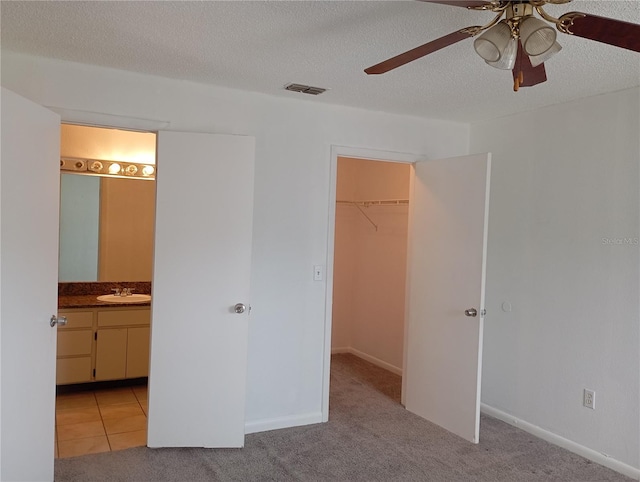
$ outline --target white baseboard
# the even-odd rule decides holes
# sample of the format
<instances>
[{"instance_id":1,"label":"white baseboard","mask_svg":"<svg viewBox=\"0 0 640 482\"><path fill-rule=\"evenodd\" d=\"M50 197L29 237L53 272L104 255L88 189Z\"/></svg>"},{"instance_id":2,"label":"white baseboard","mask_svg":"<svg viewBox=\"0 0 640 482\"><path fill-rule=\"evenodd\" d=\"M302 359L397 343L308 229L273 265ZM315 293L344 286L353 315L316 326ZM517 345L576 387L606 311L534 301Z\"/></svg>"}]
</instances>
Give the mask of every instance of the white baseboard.
<instances>
[{"instance_id":1,"label":"white baseboard","mask_svg":"<svg viewBox=\"0 0 640 482\"><path fill-rule=\"evenodd\" d=\"M285 428L308 425L322 422L322 412L317 412L308 414L289 416L250 422L245 422L245 434L249 434L254 433Z\"/></svg>"},{"instance_id":2,"label":"white baseboard","mask_svg":"<svg viewBox=\"0 0 640 482\"><path fill-rule=\"evenodd\" d=\"M397 367L377 358L360 351L354 348L350 347L343 347L341 348L332 348L331 353L333 354L348 353L352 354L369 362L375 365L385 369L395 374L402 376L402 369Z\"/></svg>"},{"instance_id":3,"label":"white baseboard","mask_svg":"<svg viewBox=\"0 0 640 482\"><path fill-rule=\"evenodd\" d=\"M351 353L350 350L352 350L348 347L342 347L340 348L332 348L331 350L331 354L336 354Z\"/></svg>"},{"instance_id":4,"label":"white baseboard","mask_svg":"<svg viewBox=\"0 0 640 482\"><path fill-rule=\"evenodd\" d=\"M539 438L561 447L585 458L629 477L640 480L640 469L629 465L612 458L605 454L596 451L553 433L486 404L481 403L481 412L517 427Z\"/></svg>"}]
</instances>

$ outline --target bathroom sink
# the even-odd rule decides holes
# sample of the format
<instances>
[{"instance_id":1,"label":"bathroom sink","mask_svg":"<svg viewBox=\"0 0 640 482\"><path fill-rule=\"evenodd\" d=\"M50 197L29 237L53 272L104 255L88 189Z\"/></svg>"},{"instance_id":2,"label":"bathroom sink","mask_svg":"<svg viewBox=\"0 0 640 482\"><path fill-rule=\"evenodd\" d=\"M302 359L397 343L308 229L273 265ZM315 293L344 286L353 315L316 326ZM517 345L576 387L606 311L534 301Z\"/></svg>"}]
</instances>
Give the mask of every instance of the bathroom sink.
<instances>
[{"instance_id":1,"label":"bathroom sink","mask_svg":"<svg viewBox=\"0 0 640 482\"><path fill-rule=\"evenodd\" d=\"M111 295L102 295L97 297L98 300L101 301L113 303L141 303L148 302L152 299L150 295L142 294L133 294L126 296L122 296L110 294Z\"/></svg>"}]
</instances>

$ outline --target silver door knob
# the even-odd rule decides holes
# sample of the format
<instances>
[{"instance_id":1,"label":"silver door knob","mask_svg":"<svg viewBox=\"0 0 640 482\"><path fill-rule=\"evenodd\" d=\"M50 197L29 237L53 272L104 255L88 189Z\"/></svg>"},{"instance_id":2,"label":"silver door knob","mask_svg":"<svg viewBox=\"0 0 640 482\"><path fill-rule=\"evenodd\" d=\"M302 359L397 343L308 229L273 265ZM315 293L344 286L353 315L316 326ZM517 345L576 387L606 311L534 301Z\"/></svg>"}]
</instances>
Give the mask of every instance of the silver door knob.
<instances>
[{"instance_id":1,"label":"silver door knob","mask_svg":"<svg viewBox=\"0 0 640 482\"><path fill-rule=\"evenodd\" d=\"M50 319L50 326L53 327L57 325L60 326L65 326L67 323L67 318L63 316L58 316L52 315Z\"/></svg>"},{"instance_id":2,"label":"silver door knob","mask_svg":"<svg viewBox=\"0 0 640 482\"><path fill-rule=\"evenodd\" d=\"M464 311L465 315L469 317L476 317L477 315L477 311L475 308L471 308Z\"/></svg>"},{"instance_id":3,"label":"silver door knob","mask_svg":"<svg viewBox=\"0 0 640 482\"><path fill-rule=\"evenodd\" d=\"M235 305L234 308L235 313L240 314L244 313L246 309L245 305L241 303L239 303Z\"/></svg>"}]
</instances>

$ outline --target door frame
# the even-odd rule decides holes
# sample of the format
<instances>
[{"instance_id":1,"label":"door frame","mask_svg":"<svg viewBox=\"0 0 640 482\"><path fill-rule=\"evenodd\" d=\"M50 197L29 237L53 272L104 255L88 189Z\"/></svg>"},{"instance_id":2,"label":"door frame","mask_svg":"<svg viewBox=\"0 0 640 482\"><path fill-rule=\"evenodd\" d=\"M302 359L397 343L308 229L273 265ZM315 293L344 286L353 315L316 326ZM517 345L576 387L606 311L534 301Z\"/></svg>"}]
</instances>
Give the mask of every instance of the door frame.
<instances>
[{"instance_id":1,"label":"door frame","mask_svg":"<svg viewBox=\"0 0 640 482\"><path fill-rule=\"evenodd\" d=\"M416 162L428 160L427 156L423 154L408 153L365 148L360 148L336 145L332 145L330 151L329 210L327 236L326 282L323 369L321 414L323 423L329 420L329 405L332 321L333 289L335 238L336 210L337 176L338 157L344 157L355 158L372 161L403 163L412 165ZM406 364L406 331L405 329L403 356L403 371ZM413 174L410 181L410 187L413 182ZM404 382L402 399L404 400Z\"/></svg>"}]
</instances>

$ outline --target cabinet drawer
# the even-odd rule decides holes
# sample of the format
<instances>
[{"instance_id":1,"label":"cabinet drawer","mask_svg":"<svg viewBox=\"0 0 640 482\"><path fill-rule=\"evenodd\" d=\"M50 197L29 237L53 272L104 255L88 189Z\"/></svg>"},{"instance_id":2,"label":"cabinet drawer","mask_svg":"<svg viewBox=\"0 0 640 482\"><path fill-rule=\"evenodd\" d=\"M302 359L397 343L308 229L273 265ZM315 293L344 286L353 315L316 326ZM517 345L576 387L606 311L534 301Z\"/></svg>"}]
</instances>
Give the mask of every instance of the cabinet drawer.
<instances>
[{"instance_id":1,"label":"cabinet drawer","mask_svg":"<svg viewBox=\"0 0 640 482\"><path fill-rule=\"evenodd\" d=\"M57 359L56 364L56 384L64 384L79 383L91 381L91 357L67 358Z\"/></svg>"},{"instance_id":2,"label":"cabinet drawer","mask_svg":"<svg viewBox=\"0 0 640 482\"><path fill-rule=\"evenodd\" d=\"M98 326L103 327L129 325L150 325L150 310L128 310L98 311Z\"/></svg>"},{"instance_id":3,"label":"cabinet drawer","mask_svg":"<svg viewBox=\"0 0 640 482\"><path fill-rule=\"evenodd\" d=\"M93 311L60 311L58 316L63 316L67 318L67 324L63 326L58 327L63 330L73 328L91 328L93 325Z\"/></svg>"},{"instance_id":4,"label":"cabinet drawer","mask_svg":"<svg viewBox=\"0 0 640 482\"><path fill-rule=\"evenodd\" d=\"M77 330L75 331L66 331L58 333L57 344L57 356L60 357L64 356L87 355L91 355L93 332L92 330Z\"/></svg>"}]
</instances>

